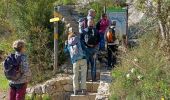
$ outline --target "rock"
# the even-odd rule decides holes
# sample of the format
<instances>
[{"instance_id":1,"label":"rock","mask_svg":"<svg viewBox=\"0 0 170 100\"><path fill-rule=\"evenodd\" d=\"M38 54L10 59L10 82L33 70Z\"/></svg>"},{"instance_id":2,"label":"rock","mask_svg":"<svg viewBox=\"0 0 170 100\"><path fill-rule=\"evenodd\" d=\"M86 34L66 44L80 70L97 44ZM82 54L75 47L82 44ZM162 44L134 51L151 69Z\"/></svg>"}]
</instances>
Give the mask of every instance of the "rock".
<instances>
[{"instance_id":1,"label":"rock","mask_svg":"<svg viewBox=\"0 0 170 100\"><path fill-rule=\"evenodd\" d=\"M37 85L34 89L34 93L37 94L42 94L42 90L41 85Z\"/></svg>"},{"instance_id":2,"label":"rock","mask_svg":"<svg viewBox=\"0 0 170 100\"><path fill-rule=\"evenodd\" d=\"M66 85L64 85L64 91L70 92L73 91L73 86L68 84Z\"/></svg>"},{"instance_id":3,"label":"rock","mask_svg":"<svg viewBox=\"0 0 170 100\"><path fill-rule=\"evenodd\" d=\"M27 94L33 94L34 92L34 88L27 88L26 91Z\"/></svg>"},{"instance_id":4,"label":"rock","mask_svg":"<svg viewBox=\"0 0 170 100\"><path fill-rule=\"evenodd\" d=\"M47 93L48 94L52 94L56 92L56 90L55 86L51 85L42 85L42 91L45 95Z\"/></svg>"},{"instance_id":5,"label":"rock","mask_svg":"<svg viewBox=\"0 0 170 100\"><path fill-rule=\"evenodd\" d=\"M68 80L66 79L62 79L64 80L60 80L61 85L66 85Z\"/></svg>"},{"instance_id":6,"label":"rock","mask_svg":"<svg viewBox=\"0 0 170 100\"><path fill-rule=\"evenodd\" d=\"M46 85L44 84L40 86L42 87L42 93L45 94L46 92Z\"/></svg>"},{"instance_id":7,"label":"rock","mask_svg":"<svg viewBox=\"0 0 170 100\"><path fill-rule=\"evenodd\" d=\"M55 84L57 80L57 79L54 78L44 83L47 85L55 85Z\"/></svg>"},{"instance_id":8,"label":"rock","mask_svg":"<svg viewBox=\"0 0 170 100\"><path fill-rule=\"evenodd\" d=\"M67 79L67 84L73 85L73 81L71 77L68 81Z\"/></svg>"},{"instance_id":9,"label":"rock","mask_svg":"<svg viewBox=\"0 0 170 100\"><path fill-rule=\"evenodd\" d=\"M64 94L62 92L58 92L58 93L53 94L51 97L52 100L64 100Z\"/></svg>"}]
</instances>

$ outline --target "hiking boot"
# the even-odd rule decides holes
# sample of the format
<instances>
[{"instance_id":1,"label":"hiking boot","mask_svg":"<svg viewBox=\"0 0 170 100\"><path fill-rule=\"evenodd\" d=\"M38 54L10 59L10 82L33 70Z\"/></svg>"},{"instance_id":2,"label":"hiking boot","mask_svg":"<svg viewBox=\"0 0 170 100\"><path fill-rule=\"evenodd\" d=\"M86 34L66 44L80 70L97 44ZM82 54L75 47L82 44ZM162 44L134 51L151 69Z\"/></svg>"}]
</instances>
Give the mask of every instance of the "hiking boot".
<instances>
[{"instance_id":1,"label":"hiking boot","mask_svg":"<svg viewBox=\"0 0 170 100\"><path fill-rule=\"evenodd\" d=\"M87 95L87 90L86 89L82 89L82 95Z\"/></svg>"},{"instance_id":2,"label":"hiking boot","mask_svg":"<svg viewBox=\"0 0 170 100\"><path fill-rule=\"evenodd\" d=\"M78 95L78 90L74 90L74 95Z\"/></svg>"}]
</instances>

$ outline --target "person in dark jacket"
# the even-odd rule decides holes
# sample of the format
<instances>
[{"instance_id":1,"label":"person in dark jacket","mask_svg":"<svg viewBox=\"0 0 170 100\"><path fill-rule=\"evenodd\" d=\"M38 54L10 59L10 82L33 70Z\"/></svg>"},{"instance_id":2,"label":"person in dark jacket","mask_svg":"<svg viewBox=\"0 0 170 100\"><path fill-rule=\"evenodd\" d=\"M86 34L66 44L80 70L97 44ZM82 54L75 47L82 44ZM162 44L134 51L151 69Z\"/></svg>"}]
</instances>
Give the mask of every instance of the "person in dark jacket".
<instances>
[{"instance_id":1,"label":"person in dark jacket","mask_svg":"<svg viewBox=\"0 0 170 100\"><path fill-rule=\"evenodd\" d=\"M108 65L107 69L109 70L113 69L111 68L116 66L115 65L117 62L116 53L118 50L119 41L118 40L118 35L117 37L118 33L117 34L118 31L116 29L116 21L112 21L112 22L107 31L105 35L107 43L108 57Z\"/></svg>"},{"instance_id":2,"label":"person in dark jacket","mask_svg":"<svg viewBox=\"0 0 170 100\"><path fill-rule=\"evenodd\" d=\"M96 53L98 48L98 44L100 40L100 35L99 35L97 30L96 29L95 27L94 29L94 21L92 20L88 20L88 26L87 28L83 30L83 34L81 34L81 41L82 47L86 54L88 67L89 70L89 65L91 65L91 73L92 81L96 81L96 56L97 58L96 54L97 55ZM96 36L91 36L94 35Z\"/></svg>"}]
</instances>

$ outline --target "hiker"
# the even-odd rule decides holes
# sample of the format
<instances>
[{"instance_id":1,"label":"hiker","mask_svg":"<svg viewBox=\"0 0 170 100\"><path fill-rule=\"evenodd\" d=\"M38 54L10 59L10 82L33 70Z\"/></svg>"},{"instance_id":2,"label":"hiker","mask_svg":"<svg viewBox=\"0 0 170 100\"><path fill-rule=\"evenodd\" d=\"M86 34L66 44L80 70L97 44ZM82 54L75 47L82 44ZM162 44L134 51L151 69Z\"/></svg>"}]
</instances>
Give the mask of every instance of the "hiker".
<instances>
[{"instance_id":1,"label":"hiker","mask_svg":"<svg viewBox=\"0 0 170 100\"><path fill-rule=\"evenodd\" d=\"M96 11L94 9L90 9L88 12L87 20L93 20L93 22L96 15Z\"/></svg>"},{"instance_id":2,"label":"hiker","mask_svg":"<svg viewBox=\"0 0 170 100\"><path fill-rule=\"evenodd\" d=\"M28 65L27 59L27 55L25 54L26 50L25 43L23 40L18 40L13 43L13 48L15 51L15 53L13 53L7 57L3 64L4 68L5 75L6 77L9 81L10 90L9 91L9 100L24 100L25 98L26 91L27 85L30 82L31 78L31 72Z\"/></svg>"},{"instance_id":3,"label":"hiker","mask_svg":"<svg viewBox=\"0 0 170 100\"><path fill-rule=\"evenodd\" d=\"M80 34L84 32L83 31L86 27L87 29L87 24L88 20L93 20L93 22L96 14L96 13L94 9L90 9L88 12L88 13L87 17L79 19L78 23L79 21L79 32Z\"/></svg>"},{"instance_id":4,"label":"hiker","mask_svg":"<svg viewBox=\"0 0 170 100\"><path fill-rule=\"evenodd\" d=\"M70 57L73 65L73 87L74 95L77 95L79 90L79 75L80 77L81 79L81 90L83 95L87 94L86 93L86 80L87 66L87 62L86 57L83 50L82 49L79 36L78 36L73 32L69 30L73 30L71 29L69 29L68 35L68 39L65 43L65 52L69 52L70 53ZM80 75L79 74L79 70L81 70L81 75Z\"/></svg>"},{"instance_id":5,"label":"hiker","mask_svg":"<svg viewBox=\"0 0 170 100\"><path fill-rule=\"evenodd\" d=\"M89 70L89 65L91 65L91 73L92 81L96 81L96 54L98 46L99 40L100 42L100 37L96 29L95 27L94 29L94 22L93 20L89 20L88 23L88 27L82 31L84 32L79 36L81 37L81 41L82 47L86 54L88 67Z\"/></svg>"},{"instance_id":6,"label":"hiker","mask_svg":"<svg viewBox=\"0 0 170 100\"><path fill-rule=\"evenodd\" d=\"M99 49L100 51L104 51L105 49L105 40L104 35L106 31L106 29L107 29L109 25L109 21L106 14L104 14L106 13L102 14L102 18L101 19L96 25L96 29L99 31L100 37Z\"/></svg>"},{"instance_id":7,"label":"hiker","mask_svg":"<svg viewBox=\"0 0 170 100\"><path fill-rule=\"evenodd\" d=\"M110 70L113 68L111 67L115 67L116 61L116 52L118 51L118 47L119 43L117 36L118 33L115 32L117 32L116 29L116 21L112 21L110 27L109 25L108 31L107 31L105 36L106 38L107 43L108 57L108 64L107 69Z\"/></svg>"}]
</instances>

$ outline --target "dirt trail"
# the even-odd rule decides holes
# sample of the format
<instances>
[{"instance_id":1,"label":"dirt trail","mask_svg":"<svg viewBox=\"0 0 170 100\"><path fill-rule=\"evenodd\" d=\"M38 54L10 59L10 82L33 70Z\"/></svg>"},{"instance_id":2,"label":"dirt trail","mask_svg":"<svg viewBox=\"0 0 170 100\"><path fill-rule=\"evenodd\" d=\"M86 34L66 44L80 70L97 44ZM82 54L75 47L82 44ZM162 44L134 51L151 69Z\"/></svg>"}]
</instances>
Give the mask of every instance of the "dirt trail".
<instances>
[{"instance_id":1,"label":"dirt trail","mask_svg":"<svg viewBox=\"0 0 170 100\"><path fill-rule=\"evenodd\" d=\"M7 92L0 90L0 100L6 100L7 98Z\"/></svg>"}]
</instances>

